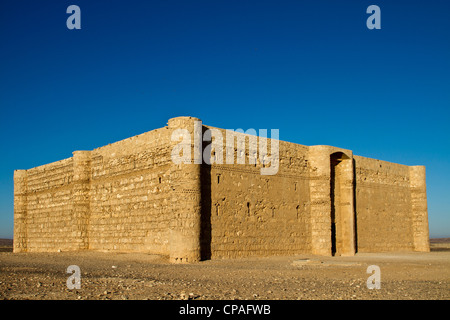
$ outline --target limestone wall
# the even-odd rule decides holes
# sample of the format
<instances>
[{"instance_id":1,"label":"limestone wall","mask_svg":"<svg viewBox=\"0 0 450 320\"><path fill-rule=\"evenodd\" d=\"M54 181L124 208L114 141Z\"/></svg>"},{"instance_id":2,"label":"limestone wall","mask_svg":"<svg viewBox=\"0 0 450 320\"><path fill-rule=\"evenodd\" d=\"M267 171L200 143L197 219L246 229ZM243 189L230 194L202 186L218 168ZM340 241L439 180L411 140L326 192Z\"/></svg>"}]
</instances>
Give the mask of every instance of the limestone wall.
<instances>
[{"instance_id":1,"label":"limestone wall","mask_svg":"<svg viewBox=\"0 0 450 320\"><path fill-rule=\"evenodd\" d=\"M98 250L141 251L168 254L169 238L169 223L172 219L170 201L171 182L170 175L171 162L170 155L170 136L168 128L162 128L90 151L76 151L72 158L28 170L15 171L15 251L29 251L83 250L88 249Z\"/></svg>"},{"instance_id":2,"label":"limestone wall","mask_svg":"<svg viewBox=\"0 0 450 320\"><path fill-rule=\"evenodd\" d=\"M409 166L410 181L411 203L412 228L414 244L414 248L416 251L429 252L430 248L429 229L428 222L427 196L426 191L426 175L424 166Z\"/></svg>"},{"instance_id":3,"label":"limestone wall","mask_svg":"<svg viewBox=\"0 0 450 320\"><path fill-rule=\"evenodd\" d=\"M357 219L357 246L359 252L373 252L386 251L413 250L414 246L412 224L410 178L408 166L378 160L355 156L355 171L356 183L355 194Z\"/></svg>"},{"instance_id":4,"label":"limestone wall","mask_svg":"<svg viewBox=\"0 0 450 320\"><path fill-rule=\"evenodd\" d=\"M77 249L77 232L72 213L73 209L72 194L73 170L73 159L70 158L28 170L15 171L15 196L14 247L15 251L54 251L59 249L70 250Z\"/></svg>"},{"instance_id":5,"label":"limestone wall","mask_svg":"<svg viewBox=\"0 0 450 320\"><path fill-rule=\"evenodd\" d=\"M170 157L169 132L165 127L149 132L96 149L91 152L90 178L90 216L88 229L89 235L89 250L145 251L164 254L168 252L169 239L168 228L171 219L170 202L170 170L171 164Z\"/></svg>"},{"instance_id":6,"label":"limestone wall","mask_svg":"<svg viewBox=\"0 0 450 320\"><path fill-rule=\"evenodd\" d=\"M226 152L224 147L222 164L213 163L210 167L205 166L203 171L205 176L209 177L205 183L209 185L209 190L204 186L203 194L211 194L210 201L205 206L210 224L204 227L205 233L210 233L210 237L206 236L210 244L210 253L212 257L231 257L281 255L297 254L311 251L310 222L310 205L307 156L307 147L280 141L279 168L277 175L261 175L260 169L264 166L257 153L258 159L255 164L249 164L248 157L245 164L226 164ZM247 135L246 146L246 156L249 156L249 140ZM219 129L222 133L226 145L226 131Z\"/></svg>"},{"instance_id":7,"label":"limestone wall","mask_svg":"<svg viewBox=\"0 0 450 320\"><path fill-rule=\"evenodd\" d=\"M17 170L14 174L14 252L26 252L68 250L133 251L168 255L171 262L189 262L219 257L286 255L311 252L322 255L352 255L356 252L373 252L406 250L429 251L425 172L425 168L420 166L411 167L353 155L352 151L329 146L304 146L279 140L279 167L275 175L263 175L261 170L274 165L259 157L259 138L245 134L245 163L238 163L238 145L227 145L228 130L205 126L195 127L196 117L178 117L169 120L167 126L90 151L75 151L71 158L27 170ZM208 129L213 129L222 134L221 148L206 141L202 143L202 134ZM172 158L174 150L188 151L190 164L175 163ZM171 140L172 134L181 129L189 139ZM232 155L232 163L227 163L227 151ZM267 149L269 155L273 141L269 139ZM209 153L209 161L202 162ZM254 162L248 158L257 157Z\"/></svg>"}]
</instances>

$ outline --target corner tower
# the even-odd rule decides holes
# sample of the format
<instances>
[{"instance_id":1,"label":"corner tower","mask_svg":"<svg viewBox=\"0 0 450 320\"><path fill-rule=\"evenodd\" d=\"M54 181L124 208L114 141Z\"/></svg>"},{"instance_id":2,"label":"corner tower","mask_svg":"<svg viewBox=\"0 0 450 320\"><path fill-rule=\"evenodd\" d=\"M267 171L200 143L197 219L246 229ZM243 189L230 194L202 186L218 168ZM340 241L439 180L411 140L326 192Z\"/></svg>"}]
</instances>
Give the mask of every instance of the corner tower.
<instances>
[{"instance_id":1,"label":"corner tower","mask_svg":"<svg viewBox=\"0 0 450 320\"><path fill-rule=\"evenodd\" d=\"M172 216L169 233L169 251L170 261L176 263L187 263L199 261L201 257L201 243L200 239L201 227L201 205L202 201L201 194L202 130L201 120L193 117L178 117L169 119L168 126L171 135L172 155L172 168L170 174L172 193L171 200ZM174 156L184 159L180 164L175 161Z\"/></svg>"}]
</instances>

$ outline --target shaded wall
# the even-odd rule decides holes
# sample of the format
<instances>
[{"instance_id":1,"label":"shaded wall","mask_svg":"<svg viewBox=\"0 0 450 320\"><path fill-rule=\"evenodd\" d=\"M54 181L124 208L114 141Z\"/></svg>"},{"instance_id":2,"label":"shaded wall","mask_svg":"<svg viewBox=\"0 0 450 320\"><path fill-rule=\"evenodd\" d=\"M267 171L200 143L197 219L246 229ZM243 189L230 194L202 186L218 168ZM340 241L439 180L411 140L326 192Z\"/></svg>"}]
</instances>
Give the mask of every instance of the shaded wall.
<instances>
[{"instance_id":1,"label":"shaded wall","mask_svg":"<svg viewBox=\"0 0 450 320\"><path fill-rule=\"evenodd\" d=\"M246 164L226 164L226 151L224 146L222 164L217 163L218 152L212 148L212 152L216 157L215 162L210 166L205 166L206 182L211 194L208 210L204 215L209 221L205 225L210 226L210 230L206 229L205 236L210 242L209 250L211 257L231 257L285 255L307 252L311 250L310 204L307 156L307 147L280 141L279 168L277 175L261 175L261 169L264 164L260 161L259 156L255 164L249 164L249 143L248 134L246 140ZM218 128L222 133L225 147L226 143L226 131ZM236 139L235 150L235 162L238 152ZM268 148L270 152L270 143Z\"/></svg>"}]
</instances>

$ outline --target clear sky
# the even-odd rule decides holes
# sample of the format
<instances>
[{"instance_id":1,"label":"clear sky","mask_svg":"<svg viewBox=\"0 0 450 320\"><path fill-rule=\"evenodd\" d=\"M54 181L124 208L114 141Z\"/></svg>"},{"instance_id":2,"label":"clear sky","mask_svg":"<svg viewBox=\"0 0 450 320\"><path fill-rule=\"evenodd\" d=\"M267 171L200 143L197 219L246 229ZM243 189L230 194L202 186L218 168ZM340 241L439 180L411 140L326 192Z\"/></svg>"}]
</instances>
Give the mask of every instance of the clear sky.
<instances>
[{"instance_id":1,"label":"clear sky","mask_svg":"<svg viewBox=\"0 0 450 320\"><path fill-rule=\"evenodd\" d=\"M432 237L450 237L450 124L450 1L398 1L360 0L346 1L220 0L96 1L1 0L0 8L0 238L11 238L13 234L13 169L26 169L70 157L74 150L88 150L164 126L169 118L184 115L199 117L205 124L228 129L279 129L280 139L305 145L330 145L353 150L354 154L409 165L425 165L427 169L427 184L430 233ZM381 30L368 30L366 8L373 3L381 8ZM81 10L81 30L69 30L66 25L68 5L77 4Z\"/></svg>"}]
</instances>

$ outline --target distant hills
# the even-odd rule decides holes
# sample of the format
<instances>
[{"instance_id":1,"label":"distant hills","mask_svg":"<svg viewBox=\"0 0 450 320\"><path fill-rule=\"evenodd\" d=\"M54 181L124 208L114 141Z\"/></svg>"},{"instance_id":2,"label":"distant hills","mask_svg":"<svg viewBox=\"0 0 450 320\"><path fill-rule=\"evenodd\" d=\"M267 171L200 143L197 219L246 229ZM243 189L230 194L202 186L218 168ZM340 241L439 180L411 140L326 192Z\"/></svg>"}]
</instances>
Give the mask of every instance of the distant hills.
<instances>
[{"instance_id":1,"label":"distant hills","mask_svg":"<svg viewBox=\"0 0 450 320\"><path fill-rule=\"evenodd\" d=\"M430 241L430 243L448 243L450 242L450 238L431 238Z\"/></svg>"},{"instance_id":2,"label":"distant hills","mask_svg":"<svg viewBox=\"0 0 450 320\"><path fill-rule=\"evenodd\" d=\"M13 245L13 240L11 239L0 239L0 247L9 247Z\"/></svg>"},{"instance_id":3,"label":"distant hills","mask_svg":"<svg viewBox=\"0 0 450 320\"><path fill-rule=\"evenodd\" d=\"M0 252L12 252L13 250L13 240L11 239L0 239Z\"/></svg>"}]
</instances>

